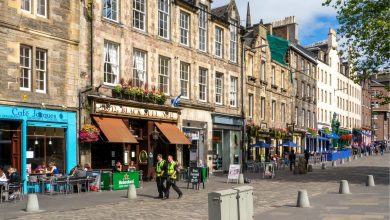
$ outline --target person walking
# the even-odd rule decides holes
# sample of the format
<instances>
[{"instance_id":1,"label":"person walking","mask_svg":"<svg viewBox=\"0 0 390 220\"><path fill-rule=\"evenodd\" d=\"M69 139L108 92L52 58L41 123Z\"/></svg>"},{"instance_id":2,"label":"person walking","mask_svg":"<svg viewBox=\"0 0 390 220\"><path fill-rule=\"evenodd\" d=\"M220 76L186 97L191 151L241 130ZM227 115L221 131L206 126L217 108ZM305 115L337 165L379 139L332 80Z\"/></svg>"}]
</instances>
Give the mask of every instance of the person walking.
<instances>
[{"instance_id":1,"label":"person walking","mask_svg":"<svg viewBox=\"0 0 390 220\"><path fill-rule=\"evenodd\" d=\"M167 182L166 186L165 199L169 199L169 191L171 187L178 193L178 199L180 199L181 198L183 194L176 184L177 176L177 165L173 160L173 158L170 154L168 157L167 172Z\"/></svg>"},{"instance_id":2,"label":"person walking","mask_svg":"<svg viewBox=\"0 0 390 220\"><path fill-rule=\"evenodd\" d=\"M156 174L156 182L159 195L159 196L155 198L159 198L163 199L166 188L164 185L164 184L166 177L166 169L167 165L166 161L162 159L162 155L158 153L157 158L157 162L155 170Z\"/></svg>"},{"instance_id":3,"label":"person walking","mask_svg":"<svg viewBox=\"0 0 390 220\"><path fill-rule=\"evenodd\" d=\"M290 167L290 171L292 171L292 169L295 163L296 156L293 149L292 149L289 155Z\"/></svg>"}]
</instances>

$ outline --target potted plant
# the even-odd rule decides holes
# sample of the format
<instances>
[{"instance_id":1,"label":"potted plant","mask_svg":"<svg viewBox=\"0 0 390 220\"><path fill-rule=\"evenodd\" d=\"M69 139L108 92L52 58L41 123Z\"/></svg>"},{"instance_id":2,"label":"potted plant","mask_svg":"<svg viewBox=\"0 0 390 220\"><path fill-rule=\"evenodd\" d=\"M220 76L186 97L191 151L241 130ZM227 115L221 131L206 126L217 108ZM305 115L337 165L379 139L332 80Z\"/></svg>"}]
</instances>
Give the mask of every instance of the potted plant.
<instances>
[{"instance_id":1,"label":"potted plant","mask_svg":"<svg viewBox=\"0 0 390 220\"><path fill-rule=\"evenodd\" d=\"M167 98L164 93L163 93L159 91L155 94L155 98L156 104L163 105L167 99Z\"/></svg>"},{"instance_id":2,"label":"potted plant","mask_svg":"<svg viewBox=\"0 0 390 220\"><path fill-rule=\"evenodd\" d=\"M112 97L115 98L122 98L122 86L120 85L116 85L112 90Z\"/></svg>"},{"instance_id":3,"label":"potted plant","mask_svg":"<svg viewBox=\"0 0 390 220\"><path fill-rule=\"evenodd\" d=\"M89 124L85 124L81 129L79 132L79 138L81 143L88 143L95 142L99 140L100 131L96 126Z\"/></svg>"}]
</instances>

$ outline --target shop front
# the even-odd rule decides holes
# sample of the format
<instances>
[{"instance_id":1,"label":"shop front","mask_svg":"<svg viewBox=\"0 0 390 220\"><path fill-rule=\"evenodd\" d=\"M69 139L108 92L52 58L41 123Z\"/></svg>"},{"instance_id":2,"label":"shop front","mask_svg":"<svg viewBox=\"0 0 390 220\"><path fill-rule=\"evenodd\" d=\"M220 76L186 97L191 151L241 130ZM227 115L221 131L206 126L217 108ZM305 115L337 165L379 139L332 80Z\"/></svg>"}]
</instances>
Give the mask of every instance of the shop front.
<instances>
[{"instance_id":1,"label":"shop front","mask_svg":"<svg viewBox=\"0 0 390 220\"><path fill-rule=\"evenodd\" d=\"M242 132L243 121L240 117L235 117L218 114L212 114L213 123L212 142L212 153L213 169L214 171L219 170L224 171L228 171L230 164L239 164L242 152L240 149L244 149L241 147L242 143L241 141L242 139L241 131Z\"/></svg>"},{"instance_id":2,"label":"shop front","mask_svg":"<svg viewBox=\"0 0 390 220\"><path fill-rule=\"evenodd\" d=\"M76 113L74 112L19 107L13 106L0 106L0 167L6 168L10 166L15 167L20 174L22 179L26 180L28 175L32 173L41 165L46 165L53 162L61 174L67 174L76 164L77 157L76 142Z\"/></svg>"},{"instance_id":3,"label":"shop front","mask_svg":"<svg viewBox=\"0 0 390 220\"><path fill-rule=\"evenodd\" d=\"M190 145L190 141L180 130L177 126L181 109L160 105L135 102L123 100L90 96L92 105L91 118L92 123L101 130L100 139L96 142L83 145L83 158L91 158L90 162L93 169L110 170L119 162L123 165L122 172L127 171L129 165L132 161L137 170L142 171L143 177L150 179L154 174L154 166L157 154L162 154L164 159L171 155L177 160L179 150L185 146Z\"/></svg>"}]
</instances>

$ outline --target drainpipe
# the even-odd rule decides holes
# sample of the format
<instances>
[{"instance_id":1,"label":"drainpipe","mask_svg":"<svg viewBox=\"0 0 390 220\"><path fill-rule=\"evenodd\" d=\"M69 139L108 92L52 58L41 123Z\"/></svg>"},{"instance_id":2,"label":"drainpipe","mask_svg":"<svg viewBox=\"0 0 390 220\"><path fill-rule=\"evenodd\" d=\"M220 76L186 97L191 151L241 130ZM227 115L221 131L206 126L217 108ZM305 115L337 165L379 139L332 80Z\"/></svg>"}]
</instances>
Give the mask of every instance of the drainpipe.
<instances>
[{"instance_id":1,"label":"drainpipe","mask_svg":"<svg viewBox=\"0 0 390 220\"><path fill-rule=\"evenodd\" d=\"M94 13L93 15L94 0L90 0L91 2L90 8L91 12L90 23L90 41L91 45L90 50L90 64L91 71L90 73L91 75L90 80L91 78L90 84L92 88L93 86L93 78L94 80L93 73L93 66L94 68L93 56L94 52L93 47L94 49L93 40L93 21Z\"/></svg>"},{"instance_id":2,"label":"drainpipe","mask_svg":"<svg viewBox=\"0 0 390 220\"><path fill-rule=\"evenodd\" d=\"M241 114L243 122L242 128L242 132L241 145L242 146L240 154L240 161L241 167L240 165L241 172L242 174L243 169L244 153L246 149L244 148L245 144L246 135L246 131L245 111L245 102L244 100L246 96L244 94L244 87L245 83L244 74L244 63L245 57L244 40L245 40L243 36L244 36L245 31L244 29L242 34L241 41Z\"/></svg>"}]
</instances>

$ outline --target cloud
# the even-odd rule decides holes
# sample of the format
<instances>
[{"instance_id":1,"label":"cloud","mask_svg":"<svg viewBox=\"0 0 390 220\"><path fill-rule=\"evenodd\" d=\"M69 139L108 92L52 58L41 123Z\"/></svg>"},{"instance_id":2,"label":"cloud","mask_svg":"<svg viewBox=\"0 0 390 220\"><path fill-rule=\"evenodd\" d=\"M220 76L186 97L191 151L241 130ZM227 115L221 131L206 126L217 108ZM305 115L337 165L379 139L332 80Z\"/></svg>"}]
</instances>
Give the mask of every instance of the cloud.
<instances>
[{"instance_id":1,"label":"cloud","mask_svg":"<svg viewBox=\"0 0 390 220\"><path fill-rule=\"evenodd\" d=\"M329 28L336 24L333 22L326 22L327 19L332 20L335 20L336 14L335 8L322 6L323 0L249 0L251 11L252 23L258 23L262 18L265 23L282 19L289 16L295 16L299 26L299 37L301 41L308 43L305 39L309 36L315 36L319 29L325 29L327 33ZM235 0L238 7L241 18L241 24L245 24L247 6L248 0ZM215 0L212 5L212 8L226 4L231 0ZM328 36L326 34L323 36L316 36L320 39L324 39Z\"/></svg>"}]
</instances>

